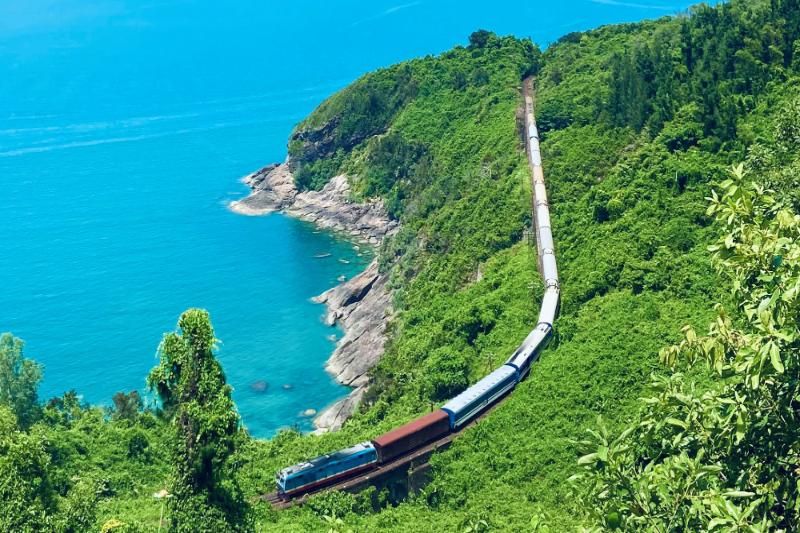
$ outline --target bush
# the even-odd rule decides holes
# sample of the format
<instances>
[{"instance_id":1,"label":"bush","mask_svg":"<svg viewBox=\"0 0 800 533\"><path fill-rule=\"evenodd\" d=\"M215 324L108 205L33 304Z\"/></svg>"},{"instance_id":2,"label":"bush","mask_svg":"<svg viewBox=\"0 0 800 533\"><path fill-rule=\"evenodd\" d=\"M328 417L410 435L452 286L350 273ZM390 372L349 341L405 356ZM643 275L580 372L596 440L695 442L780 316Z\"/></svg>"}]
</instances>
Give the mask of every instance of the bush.
<instances>
[{"instance_id":1,"label":"bush","mask_svg":"<svg viewBox=\"0 0 800 533\"><path fill-rule=\"evenodd\" d=\"M459 349L448 346L443 346L430 354L425 363L425 380L424 389L429 399L436 401L448 399L462 391L469 385L470 364L468 359L464 354L466 348Z\"/></svg>"}]
</instances>

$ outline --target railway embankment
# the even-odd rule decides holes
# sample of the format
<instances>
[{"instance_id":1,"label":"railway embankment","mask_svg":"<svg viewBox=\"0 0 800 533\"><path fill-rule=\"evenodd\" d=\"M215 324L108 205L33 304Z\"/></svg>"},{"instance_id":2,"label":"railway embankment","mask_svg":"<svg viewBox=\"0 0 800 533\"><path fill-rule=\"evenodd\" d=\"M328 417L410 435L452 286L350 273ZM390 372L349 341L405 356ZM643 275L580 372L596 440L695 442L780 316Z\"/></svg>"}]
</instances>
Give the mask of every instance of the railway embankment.
<instances>
[{"instance_id":1,"label":"railway embankment","mask_svg":"<svg viewBox=\"0 0 800 533\"><path fill-rule=\"evenodd\" d=\"M337 430L355 411L363 395L368 382L368 373L378 362L383 354L386 328L392 312L391 295L386 274L380 273L376 258L358 275L315 297L313 301L326 305L325 322L329 325L339 324L344 333L326 364L326 369L338 382L353 388L347 396L323 410L313 421L318 432ZM342 234L364 245L377 247L385 237L397 231L398 223L388 217L382 199L358 203L352 199L348 178L344 175L335 176L320 190L298 191L289 164L283 163L269 165L247 176L242 180L252 191L247 197L230 203L229 208L236 213L253 216L279 212L313 223L320 228Z\"/></svg>"}]
</instances>

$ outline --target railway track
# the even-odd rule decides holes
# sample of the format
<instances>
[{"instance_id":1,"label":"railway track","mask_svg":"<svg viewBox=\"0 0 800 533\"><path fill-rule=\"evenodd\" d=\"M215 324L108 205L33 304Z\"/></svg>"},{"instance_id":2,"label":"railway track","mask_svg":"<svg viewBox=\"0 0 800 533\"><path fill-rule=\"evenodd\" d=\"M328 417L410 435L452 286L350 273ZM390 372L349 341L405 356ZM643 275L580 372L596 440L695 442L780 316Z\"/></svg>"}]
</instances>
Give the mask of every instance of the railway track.
<instances>
[{"instance_id":1,"label":"railway track","mask_svg":"<svg viewBox=\"0 0 800 533\"><path fill-rule=\"evenodd\" d=\"M535 77L523 80L522 88L525 110L526 149L531 170L532 204L532 217L536 238L538 267L545 285L545 289L537 325L502 368L509 367L516 369L519 381L525 377L552 333L552 324L558 311L559 287L552 233L550 229L549 206L547 199L539 145L539 137L535 121ZM456 424L452 431L443 436L409 451L384 463L377 463L366 471L345 479L288 498L275 492L260 496L261 500L268 502L278 510L305 503L311 496L328 491L356 491L403 469L410 472L424 468L432 454L448 447L456 437L488 416L513 392L513 386L495 395L486 408L471 420L465 415L467 422L462 425ZM459 401L463 394L447 403L443 409L448 412L448 406Z\"/></svg>"},{"instance_id":2,"label":"railway track","mask_svg":"<svg viewBox=\"0 0 800 533\"><path fill-rule=\"evenodd\" d=\"M467 429L476 425L500 406L505 399L504 397L456 433L451 433L442 438L428 444L400 457L393 461L362 474L335 484L329 485L319 489L307 492L300 496L287 500L280 497L277 492L261 495L259 499L271 503L274 508L283 509L303 504L312 496L328 491L336 491L355 492L401 469L412 470L427 464L427 460L433 453L448 448L454 439Z\"/></svg>"}]
</instances>

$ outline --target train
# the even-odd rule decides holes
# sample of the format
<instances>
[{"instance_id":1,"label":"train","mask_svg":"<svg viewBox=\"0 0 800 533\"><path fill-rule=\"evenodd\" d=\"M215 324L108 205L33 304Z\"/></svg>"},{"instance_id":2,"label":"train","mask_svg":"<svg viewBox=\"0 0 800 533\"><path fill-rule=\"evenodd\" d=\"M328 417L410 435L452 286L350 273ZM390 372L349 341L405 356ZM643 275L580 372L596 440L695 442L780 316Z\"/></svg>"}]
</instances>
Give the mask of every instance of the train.
<instances>
[{"instance_id":1,"label":"train","mask_svg":"<svg viewBox=\"0 0 800 533\"><path fill-rule=\"evenodd\" d=\"M539 316L535 327L505 363L434 411L371 440L285 468L276 475L278 497L287 500L338 483L392 462L415 450L460 430L512 391L529 373L532 365L552 338L554 321L558 313L560 300L560 287L539 143L539 135L534 119L532 98L526 94L527 149L533 176L533 210L539 268L544 284L544 289Z\"/></svg>"}]
</instances>

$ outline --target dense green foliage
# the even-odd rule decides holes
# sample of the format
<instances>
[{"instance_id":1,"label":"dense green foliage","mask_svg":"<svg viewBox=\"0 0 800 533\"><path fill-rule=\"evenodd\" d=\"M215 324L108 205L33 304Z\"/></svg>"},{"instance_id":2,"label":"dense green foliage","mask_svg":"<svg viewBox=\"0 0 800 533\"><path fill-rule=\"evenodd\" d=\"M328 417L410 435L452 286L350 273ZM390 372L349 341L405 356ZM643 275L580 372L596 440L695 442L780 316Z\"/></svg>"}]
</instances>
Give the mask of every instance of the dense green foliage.
<instances>
[{"instance_id":1,"label":"dense green foliage","mask_svg":"<svg viewBox=\"0 0 800 533\"><path fill-rule=\"evenodd\" d=\"M800 426L797 419L797 399L800 395L800 219L794 199L780 190L767 188L776 181L771 175L747 176L741 164L730 179L720 183L721 197L714 192L709 211L727 231L712 248L718 272L731 280L739 321L720 307L706 337L699 337L691 326L684 329L685 339L660 354L672 373L654 376L653 395L644 400L642 417L616 437L605 431L591 433L594 438L584 443L592 450L578 461L586 467L586 474L577 477L582 483L590 521L606 527L637 531L645 528L661 531L798 530L800 502L796 477L800 461ZM700 389L684 372L702 361L717 377L717 382L706 390ZM794 145L787 153L796 157L797 140L782 127L779 120L777 146ZM784 168L771 170L785 176Z\"/></svg>"},{"instance_id":2,"label":"dense green foliage","mask_svg":"<svg viewBox=\"0 0 800 533\"><path fill-rule=\"evenodd\" d=\"M774 0L770 2L731 2L716 7L700 6L692 10L691 17L682 18L671 24L662 24L654 28L651 34L632 43L628 49L613 56L611 63L612 84L608 111L617 125L640 128L646 125L654 135L669 121L682 112L686 121L682 126L689 129L696 119L702 127L702 137L695 137L695 142L702 139L707 143L716 144L737 139L737 117L753 109L758 97L772 81L784 81L788 70L800 59L800 3L796 0Z\"/></svg>"},{"instance_id":3,"label":"dense green foliage","mask_svg":"<svg viewBox=\"0 0 800 533\"><path fill-rule=\"evenodd\" d=\"M678 339L683 324L701 325L713 315L714 301L728 302L728 294L712 268L706 247L721 231L706 212L711 183L723 179L730 163L758 150L753 142L762 138L761 158L777 145L768 130L784 100L781 90L790 85L794 68L780 56L759 55L772 66L761 85L744 83L750 72L710 64L728 57L726 52L713 52L715 42L727 40L726 32L743 32L759 40L764 27L786 28L780 41L797 40L791 25L780 20L795 13L785 5L733 3L719 8L699 8L696 16L606 28L565 39L542 56L537 114L545 134L543 148L563 283L563 312L557 328L557 341L530 377L491 418L459 439L453 449L435 458L435 479L415 500L369 517L351 513L363 505L360 499L324 508L326 512L349 513L345 522L359 529L415 527L424 530L491 528L516 530L548 522L555 531L574 525L582 515L567 480L576 470L581 428L593 425L597 414L603 415L613 430L635 416L662 347ZM359 437L376 433L362 430L364 422L396 420L400 413L422 409L424 399L437 397L431 379L453 386L463 383L464 359L472 359L473 381L496 349L468 332L509 323L505 317L493 322L489 307L469 296L472 278L457 266L474 264L469 242L471 216L452 217L450 202L427 209L409 208L427 200L426 191L408 187L399 216L405 231L386 244L381 257L399 286L398 313L387 355L376 373L371 406L343 430ZM686 30L693 32L692 45L720 82L709 88L702 79L707 66L699 62L692 77L663 76L678 88L668 88L648 77L641 122L630 122L618 117L620 102L637 107L623 95L627 73L613 65L636 60L640 46L667 56ZM433 168L434 184L450 180L435 164L435 143L414 137L415 150L392 148L393 155L414 154L422 168ZM731 137L716 126L727 89L748 103L735 108L724 126L742 134ZM341 163L358 187L372 169L370 156L356 157L361 149L352 150L357 160ZM293 455L304 440L288 436L277 455L302 457L324 446ZM417 116L412 124L396 118L386 136L427 123ZM710 377L697 368L688 375L700 391L709 386ZM668 113L653 103L655 92L674 95ZM459 131L461 124L453 120L440 125L440 136ZM523 301L504 297L504 309L525 309ZM526 330L524 326L502 334L517 343ZM450 311L459 321L441 324L442 310ZM295 513L280 521L308 519L306 513ZM455 246L431 246L438 238L451 244L453 233ZM536 284L533 278L508 280L515 284ZM475 303L475 309L461 307L462 297ZM449 379L437 378L435 370L445 369ZM450 225L436 225L444 212ZM502 179L490 184L491 189L502 188ZM392 203L392 193L376 187ZM364 142L379 148L378 137ZM507 252L491 252L496 260Z\"/></svg>"},{"instance_id":4,"label":"dense green foliage","mask_svg":"<svg viewBox=\"0 0 800 533\"><path fill-rule=\"evenodd\" d=\"M519 149L515 118L521 77L538 68L539 52L530 42L498 37L487 32L475 32L467 48L459 47L441 56L415 60L367 75L326 102L296 129L290 149L299 183L303 185L316 160L337 153L337 169L350 175L357 195L386 197L390 213L402 222L402 231L381 250L383 268L392 270L398 305L404 311L403 319L395 322L396 331L369 395L370 402L382 406L408 402L407 413L415 413L458 392L486 371L488 361L496 365L513 347L513 340L499 350L490 339L495 326L519 336L534 315L533 292L525 282L519 307L507 305L501 284L490 288L483 284L459 293L456 302L451 294L477 278L481 263L519 241L530 217L525 161ZM403 102L403 106L381 105L383 112L371 113L369 121L358 121L359 134L352 133L352 111L375 101ZM517 271L534 280L531 255L522 250L516 251ZM299 142L324 129L332 143L321 153L319 143ZM313 181L328 180L333 173L313 177ZM351 139L363 137L364 141L352 146ZM486 293L478 298L473 292Z\"/></svg>"},{"instance_id":5,"label":"dense green foliage","mask_svg":"<svg viewBox=\"0 0 800 533\"><path fill-rule=\"evenodd\" d=\"M110 529L155 529L163 503L151 495L165 487L179 496L168 501L173 524L295 531L438 531L614 529L796 528L796 340L796 217L800 204L800 59L800 7L795 0L732 1L716 7L697 7L689 15L570 34L541 54L531 42L474 32L468 46L370 73L325 102L293 131L288 150L299 186L319 189L336 173L348 174L356 199L380 196L403 228L380 249L381 269L391 274L396 313L389 330L390 339L360 412L339 432L313 437L286 430L268 442L243 438L219 365L212 359L213 334L204 314L196 313L161 345L162 363L150 378L164 402L159 412L141 411L137 394L118 395L111 412L80 405L73 392L46 404L27 427L16 422L16 405L0 395L0 445L13 450L2 478L23 484L25 471L42 474L3 500L33 509L29 524L53 523L73 515ZM273 475L280 467L375 436L428 410L506 360L536 320L540 287L534 251L524 237L530 222L530 178L519 133L520 82L528 74L538 75L537 111L562 284L562 309L554 340L528 378L494 413L434 457L431 483L402 501L383 490L319 496L303 507L279 512L253 502L252 522L230 513L274 487ZM705 338L692 333L718 317L717 302L729 311ZM728 182L730 165L741 160L750 173ZM580 440L600 415L605 422L588 442ZM187 382L203 383L203 394L188 394ZM19 361L6 374L19 383ZM708 245L718 247L714 270Z\"/></svg>"},{"instance_id":6,"label":"dense green foliage","mask_svg":"<svg viewBox=\"0 0 800 533\"><path fill-rule=\"evenodd\" d=\"M236 481L236 465L232 458L237 446L245 438L239 429L240 421L231 397L231 387L227 385L220 365L213 354L216 342L208 314L205 310L192 309L183 313L178 322L179 332L166 334L159 348L160 364L151 371L148 381L151 387L156 390L168 417L173 421L177 434L172 445L173 470L170 488L171 529L175 531L205 531L209 532L246 529L248 508Z\"/></svg>"},{"instance_id":7,"label":"dense green foliage","mask_svg":"<svg viewBox=\"0 0 800 533\"><path fill-rule=\"evenodd\" d=\"M116 393L112 408L104 409L83 405L74 390L36 406L36 422L28 428L19 423L12 410L18 404L2 399L0 405L0 528L4 531L150 531L159 528L161 502L169 501L172 530L219 531L250 528L248 507L237 484L236 463L231 458L246 439L219 364L213 356L214 337L206 311L189 310L179 320L180 333L166 334L161 346L161 364L153 370L150 380L162 399L164 409L142 411L143 401L136 391ZM19 340L7 338L17 369L36 365L21 356Z\"/></svg>"},{"instance_id":8,"label":"dense green foliage","mask_svg":"<svg viewBox=\"0 0 800 533\"><path fill-rule=\"evenodd\" d=\"M49 402L41 410L41 418L27 430L23 429L5 401L0 406L0 527L4 531L52 531L75 532L96 529L96 521L105 511L129 506L114 499L116 495L125 494L126 500L141 490L146 491L160 482L166 464L160 444L163 439L163 424L150 414L133 414L134 420L118 420L99 409L81 405L73 391Z\"/></svg>"},{"instance_id":9,"label":"dense green foliage","mask_svg":"<svg viewBox=\"0 0 800 533\"><path fill-rule=\"evenodd\" d=\"M23 357L23 344L21 340L7 333L0 336L0 402L10 406L20 425L27 428L39 415L38 396L37 391L42 375L41 367L34 361Z\"/></svg>"},{"instance_id":10,"label":"dense green foliage","mask_svg":"<svg viewBox=\"0 0 800 533\"><path fill-rule=\"evenodd\" d=\"M51 471L51 459L47 449L48 443L40 432L27 433L19 429L17 420L7 407L0 405L0 471L3 477L0 486L0 527L4 531L20 531L29 532L50 530L70 532L88 530L95 522L95 487L92 481L77 481L64 498L60 497L54 486Z\"/></svg>"},{"instance_id":11,"label":"dense green foliage","mask_svg":"<svg viewBox=\"0 0 800 533\"><path fill-rule=\"evenodd\" d=\"M487 32L476 32L468 47L458 47L440 56L413 60L368 74L327 100L294 130L289 146L289 153L299 186L319 188L338 172L345 171L357 179L356 188L362 196L382 195L389 200L391 213L398 218L404 209L421 210L420 217L440 207L474 178L468 174L482 171L489 175L505 174L516 155L502 151L493 135L498 120L513 121L513 104L520 78L538 68L540 51L529 41L497 37ZM503 117L501 109L512 113Z\"/></svg>"}]
</instances>

